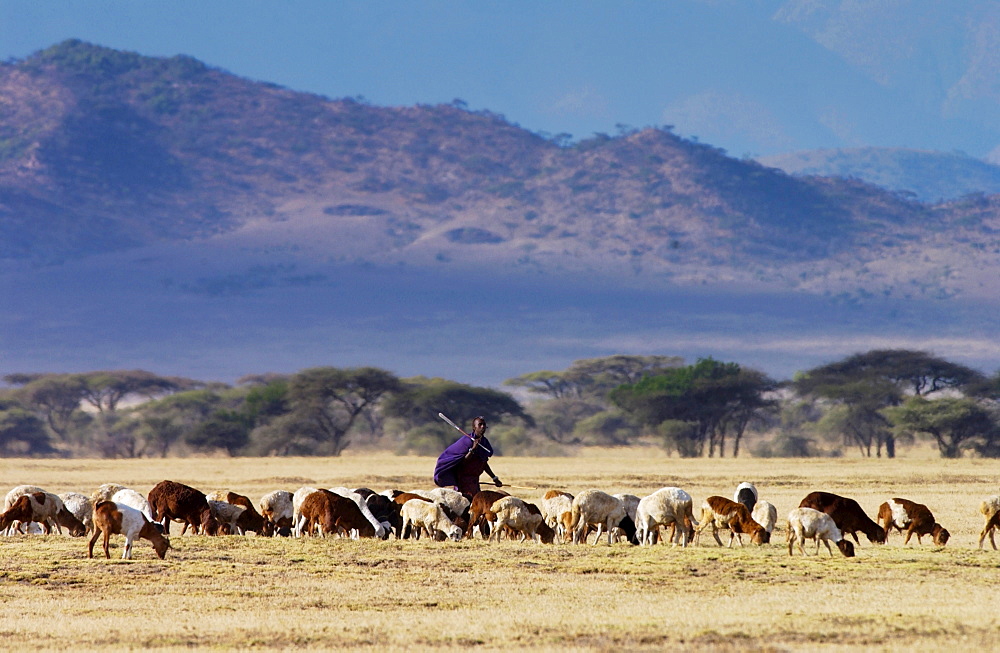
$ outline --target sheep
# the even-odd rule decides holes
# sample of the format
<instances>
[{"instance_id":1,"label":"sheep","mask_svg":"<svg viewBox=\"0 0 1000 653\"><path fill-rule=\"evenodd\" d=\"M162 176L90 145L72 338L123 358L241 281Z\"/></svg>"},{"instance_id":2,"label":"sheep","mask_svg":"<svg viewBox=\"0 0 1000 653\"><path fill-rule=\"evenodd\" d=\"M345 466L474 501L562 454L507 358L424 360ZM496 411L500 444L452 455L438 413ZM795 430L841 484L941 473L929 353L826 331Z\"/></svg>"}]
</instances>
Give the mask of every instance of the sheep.
<instances>
[{"instance_id":1,"label":"sheep","mask_svg":"<svg viewBox=\"0 0 1000 653\"><path fill-rule=\"evenodd\" d=\"M93 522L93 505L90 499L86 495L75 492L69 492L58 495L63 502L64 506L84 525L85 533L93 532L94 527Z\"/></svg>"},{"instance_id":2,"label":"sheep","mask_svg":"<svg viewBox=\"0 0 1000 653\"><path fill-rule=\"evenodd\" d=\"M183 521L182 536L190 525L195 533L201 532L208 535L217 535L220 526L218 521L213 517L205 495L195 488L176 482L165 480L157 484L149 493L148 499L152 513L153 521L159 521L163 526L164 534L169 535L169 525L171 520Z\"/></svg>"},{"instance_id":3,"label":"sheep","mask_svg":"<svg viewBox=\"0 0 1000 653\"><path fill-rule=\"evenodd\" d=\"M257 511L252 501L246 496L227 490L216 490L205 497L210 501L221 501L244 509L237 513L228 509L221 509L228 514L232 512L235 516L229 527L232 533L245 535L249 530L259 535L264 534L268 528L268 523Z\"/></svg>"},{"instance_id":4,"label":"sheep","mask_svg":"<svg viewBox=\"0 0 1000 653\"><path fill-rule=\"evenodd\" d=\"M305 496L300 507L300 532L311 534L318 528L321 538L328 533L338 533L344 536L357 537L374 537L377 532L352 499L324 489L320 489Z\"/></svg>"},{"instance_id":5,"label":"sheep","mask_svg":"<svg viewBox=\"0 0 1000 653\"><path fill-rule=\"evenodd\" d=\"M496 517L492 510L492 506L500 499L510 495L502 490L482 490L474 496L469 509L470 514L466 530L465 537L471 539L474 534L474 530L478 527L480 534L484 539L491 534L492 525L495 521Z\"/></svg>"},{"instance_id":6,"label":"sheep","mask_svg":"<svg viewBox=\"0 0 1000 653\"><path fill-rule=\"evenodd\" d=\"M537 527L542 523L542 517L540 511L536 514L532 513L525 502L517 497L509 496L500 499L491 506L491 512L496 515L495 525L489 539L491 542L495 535L498 542L501 530L505 527L521 535L521 542L528 538L535 539Z\"/></svg>"},{"instance_id":7,"label":"sheep","mask_svg":"<svg viewBox=\"0 0 1000 653\"><path fill-rule=\"evenodd\" d=\"M939 546L945 546L951 534L939 524L935 522L933 515L926 505L916 503L909 500L898 498L894 498L881 504L878 513L878 521L885 531L887 540L890 529L895 528L899 533L906 529L905 546L910 540L912 535L917 534L918 543L922 543L921 539L923 535L931 535L934 543Z\"/></svg>"},{"instance_id":8,"label":"sheep","mask_svg":"<svg viewBox=\"0 0 1000 653\"><path fill-rule=\"evenodd\" d=\"M413 529L413 536L418 540L421 529L433 538L437 531L442 531L450 538L457 541L462 539L463 534L462 529L451 521L446 514L442 505L436 502L417 499L412 499L403 504L401 511L404 532Z\"/></svg>"},{"instance_id":9,"label":"sheep","mask_svg":"<svg viewBox=\"0 0 1000 653\"><path fill-rule=\"evenodd\" d=\"M758 491L753 483L744 481L740 483L735 490L733 500L738 503L743 504L751 514L759 496Z\"/></svg>"},{"instance_id":10,"label":"sheep","mask_svg":"<svg viewBox=\"0 0 1000 653\"><path fill-rule=\"evenodd\" d=\"M594 545L598 543L603 528L607 528L609 547L612 543L613 530L620 527L624 530L630 542L634 541L635 535L635 528L634 523L627 515L623 501L600 490L593 489L583 491L574 498L571 508L571 521L569 530L573 533L573 544L585 542L587 526L593 524L598 527Z\"/></svg>"},{"instance_id":11,"label":"sheep","mask_svg":"<svg viewBox=\"0 0 1000 653\"><path fill-rule=\"evenodd\" d=\"M122 559L132 559L132 545L135 540L141 538L149 540L160 559L164 559L167 550L170 546L169 540L160 533L142 512L130 506L109 501L101 501L94 508L94 516L95 530L88 547L88 558L93 558L94 544L103 533L103 549L107 559L110 559L109 546L110 534L122 534L126 538Z\"/></svg>"},{"instance_id":12,"label":"sheep","mask_svg":"<svg viewBox=\"0 0 1000 653\"><path fill-rule=\"evenodd\" d=\"M634 522L636 517L636 512L638 504L640 500L638 496L630 494L615 494L611 496L621 499L625 507L626 513Z\"/></svg>"},{"instance_id":13,"label":"sheep","mask_svg":"<svg viewBox=\"0 0 1000 653\"><path fill-rule=\"evenodd\" d=\"M801 501L799 507L809 507L826 513L830 515L842 533L851 535L858 544L857 530L863 532L871 543L884 544L886 540L886 530L870 519L855 500L826 492L812 492Z\"/></svg>"},{"instance_id":14,"label":"sheep","mask_svg":"<svg viewBox=\"0 0 1000 653\"><path fill-rule=\"evenodd\" d=\"M29 495L22 495L15 500L12 505L3 512L0 516L0 530L5 531L11 528L14 523L19 523L28 524L33 521L34 513ZM45 494L39 493L43 498Z\"/></svg>"},{"instance_id":15,"label":"sheep","mask_svg":"<svg viewBox=\"0 0 1000 653\"><path fill-rule=\"evenodd\" d=\"M101 501L110 501L114 494L121 490L126 489L126 486L114 483L104 483L92 493L91 498L92 505L95 505Z\"/></svg>"},{"instance_id":16,"label":"sheep","mask_svg":"<svg viewBox=\"0 0 1000 653\"><path fill-rule=\"evenodd\" d=\"M985 519L985 522L979 538L979 549L983 548L984 540L988 534L993 549L997 551L997 546L994 539L994 532L1000 525L1000 495L989 497L981 502L979 510Z\"/></svg>"},{"instance_id":17,"label":"sheep","mask_svg":"<svg viewBox=\"0 0 1000 653\"><path fill-rule=\"evenodd\" d=\"M450 488L437 487L427 492L427 495L432 499L445 506L450 512L449 517L453 519L466 515L471 505L471 501L459 492Z\"/></svg>"},{"instance_id":18,"label":"sheep","mask_svg":"<svg viewBox=\"0 0 1000 653\"><path fill-rule=\"evenodd\" d=\"M741 534L749 534L752 543L759 545L768 544L771 535L759 524L753 520L745 505L720 496L711 496L706 499L702 506L701 523L697 532L699 534L711 525L713 536L719 545L723 546L717 532L721 528L728 528L731 534L728 547L732 547L735 538L743 547Z\"/></svg>"},{"instance_id":19,"label":"sheep","mask_svg":"<svg viewBox=\"0 0 1000 653\"><path fill-rule=\"evenodd\" d=\"M397 539L401 539L402 529L401 504L397 503L391 499L381 494L373 493L366 498L366 502L370 510L376 519L389 525L389 530L394 534Z\"/></svg>"},{"instance_id":20,"label":"sheep","mask_svg":"<svg viewBox=\"0 0 1000 653\"><path fill-rule=\"evenodd\" d=\"M374 517L374 516L369 508L365 498L361 495L345 487L336 487L329 490L355 502L361 512L371 524L375 533L375 537L382 539L386 539L387 535L387 527Z\"/></svg>"},{"instance_id":21,"label":"sheep","mask_svg":"<svg viewBox=\"0 0 1000 653\"><path fill-rule=\"evenodd\" d=\"M772 533L777 521L777 511L774 505L764 500L758 500L755 504L750 516L770 534Z\"/></svg>"},{"instance_id":22,"label":"sheep","mask_svg":"<svg viewBox=\"0 0 1000 653\"><path fill-rule=\"evenodd\" d=\"M4 502L5 510L9 509L21 496L28 496L32 510L32 519L22 523L26 526L33 522L40 524L44 534L50 534L52 525L61 535L63 527L67 528L71 536L76 537L85 535L87 531L86 526L66 508L61 498L57 495L32 486L18 486L11 490L7 495ZM19 520L11 520L3 530L8 532L14 528L14 522Z\"/></svg>"},{"instance_id":23,"label":"sheep","mask_svg":"<svg viewBox=\"0 0 1000 653\"><path fill-rule=\"evenodd\" d=\"M21 485L13 488L6 494L3 505L3 511L9 510L18 499L22 496L38 492L46 492L38 486ZM2 532L6 535L10 535L16 529L19 533L22 525L17 519ZM23 527L28 528L30 522L25 522ZM51 531L45 530L46 534Z\"/></svg>"},{"instance_id":24,"label":"sheep","mask_svg":"<svg viewBox=\"0 0 1000 653\"><path fill-rule=\"evenodd\" d=\"M301 504L309 494L319 491L316 487L303 486L294 492L293 497L293 533L295 537L301 537L303 533L300 528L304 521L301 518Z\"/></svg>"},{"instance_id":25,"label":"sheep","mask_svg":"<svg viewBox=\"0 0 1000 653\"><path fill-rule=\"evenodd\" d=\"M851 557L855 555L853 544L844 538L831 516L826 513L808 507L800 507L791 511L788 516L788 528L787 543L789 556L793 555L793 546L797 545L802 555L806 555L803 545L805 539L813 539L816 543L816 553L818 556L820 541L824 542L832 558L831 540L835 543L837 547L845 557Z\"/></svg>"},{"instance_id":26,"label":"sheep","mask_svg":"<svg viewBox=\"0 0 1000 653\"><path fill-rule=\"evenodd\" d=\"M275 490L262 496L259 502L260 514L266 523L265 531L273 535L277 535L283 532L290 532L294 524L293 496L291 492L283 490Z\"/></svg>"},{"instance_id":27,"label":"sheep","mask_svg":"<svg viewBox=\"0 0 1000 653\"><path fill-rule=\"evenodd\" d=\"M694 519L692 498L686 491L675 487L664 487L640 500L636 513L636 527L639 534L640 545L654 545L660 526L671 526L675 528L674 543L680 535L682 547L686 547L695 527L699 523Z\"/></svg>"},{"instance_id":28,"label":"sheep","mask_svg":"<svg viewBox=\"0 0 1000 653\"><path fill-rule=\"evenodd\" d=\"M126 505L142 512L149 521L154 521L152 515L152 510L146 497L142 496L139 492L129 488L121 488L112 495L108 500L121 505Z\"/></svg>"},{"instance_id":29,"label":"sheep","mask_svg":"<svg viewBox=\"0 0 1000 653\"><path fill-rule=\"evenodd\" d=\"M238 534L237 522L240 517L247 509L242 506L235 505L225 501L211 500L207 500L212 517L219 523L223 533L228 534Z\"/></svg>"}]
</instances>

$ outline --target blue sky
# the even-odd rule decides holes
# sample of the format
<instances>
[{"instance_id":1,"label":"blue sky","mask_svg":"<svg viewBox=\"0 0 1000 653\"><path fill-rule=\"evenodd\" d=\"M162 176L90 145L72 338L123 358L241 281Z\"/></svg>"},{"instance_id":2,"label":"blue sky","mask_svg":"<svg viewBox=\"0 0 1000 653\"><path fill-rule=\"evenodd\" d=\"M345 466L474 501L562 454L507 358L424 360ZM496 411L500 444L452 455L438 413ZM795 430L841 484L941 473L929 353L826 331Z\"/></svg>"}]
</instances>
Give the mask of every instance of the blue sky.
<instances>
[{"instance_id":1,"label":"blue sky","mask_svg":"<svg viewBox=\"0 0 1000 653\"><path fill-rule=\"evenodd\" d=\"M781 7L800 3L781 0L673 0L662 2L523 1L487 2L361 2L306 0L287 2L229 1L165 2L0 0L0 56L19 58L70 37L159 57L185 53L238 75L332 97L363 96L378 106L465 100L472 109L490 109L535 132L570 133L579 140L598 132L614 134L619 124L637 127L671 124L680 133L726 149L734 156L755 156L817 147L894 146L966 151L981 157L997 144L981 132L957 121L947 122L885 85L774 15Z\"/></svg>"}]
</instances>

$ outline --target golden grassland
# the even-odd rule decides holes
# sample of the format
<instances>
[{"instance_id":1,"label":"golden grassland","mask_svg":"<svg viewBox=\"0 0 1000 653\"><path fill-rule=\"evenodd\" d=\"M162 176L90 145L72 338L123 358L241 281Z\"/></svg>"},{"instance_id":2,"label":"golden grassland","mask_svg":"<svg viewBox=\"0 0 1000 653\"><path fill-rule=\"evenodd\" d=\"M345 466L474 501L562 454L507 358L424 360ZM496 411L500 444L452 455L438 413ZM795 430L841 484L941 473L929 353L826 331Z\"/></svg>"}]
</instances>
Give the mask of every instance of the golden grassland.
<instances>
[{"instance_id":1,"label":"golden grassland","mask_svg":"<svg viewBox=\"0 0 1000 653\"><path fill-rule=\"evenodd\" d=\"M915 456L897 460L835 459L790 460L669 458L656 451L602 450L571 458L496 458L492 465L505 481L539 488L514 493L531 500L553 487L575 492L591 487L641 496L668 484L689 490L697 505L710 494L731 495L738 481L751 480L779 510L779 524L772 545L724 549L707 536L695 547L574 546L515 543L396 541L180 536L175 526L168 558L160 561L145 541L136 544L133 561L120 561L122 537L113 538L112 561L86 558L87 538L20 536L0 539L0 645L8 649L198 648L440 650L475 647L480 650L523 648L587 650L896 650L946 646L1000 650L1000 552L977 550L980 500L1000 492L1000 462ZM355 453L336 458L109 460L0 460L0 491L27 482L55 492L90 492L103 482L119 482L144 493L165 477L206 491L227 488L256 498L273 489L295 490L302 485L413 489L428 487L433 458ZM881 502L896 495L927 504L953 537L946 547L907 545L895 534L884 547L862 541L856 558L787 555L783 518L807 492L823 489L856 498L872 517Z\"/></svg>"}]
</instances>

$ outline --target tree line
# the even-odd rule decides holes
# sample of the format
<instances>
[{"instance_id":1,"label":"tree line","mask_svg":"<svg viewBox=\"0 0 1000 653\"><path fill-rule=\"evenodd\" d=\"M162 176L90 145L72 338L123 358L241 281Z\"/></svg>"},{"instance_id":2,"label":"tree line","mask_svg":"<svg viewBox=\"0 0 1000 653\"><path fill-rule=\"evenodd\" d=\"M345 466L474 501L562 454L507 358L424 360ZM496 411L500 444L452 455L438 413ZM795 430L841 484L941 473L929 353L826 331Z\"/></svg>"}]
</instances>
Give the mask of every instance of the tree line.
<instances>
[{"instance_id":1,"label":"tree line","mask_svg":"<svg viewBox=\"0 0 1000 653\"><path fill-rule=\"evenodd\" d=\"M463 426L481 414L493 425L490 436L499 453L527 455L565 454L576 446L654 444L682 457L739 455L748 445L754 456L838 455L854 447L864 456L895 457L897 446L929 438L948 459L968 454L1000 458L1000 372L993 377L924 352L907 350L872 350L797 374L794 379L778 381L755 369L707 358L686 365L680 357L621 355L575 361L566 370L533 372L504 381L510 392L439 378L401 378L384 369L317 367L290 374L265 374L243 377L233 386L132 370L6 375L0 393L0 456L158 457L213 453L236 456L339 455L349 446L388 449L401 453L436 454L457 435L437 417L441 411Z\"/></svg>"}]
</instances>

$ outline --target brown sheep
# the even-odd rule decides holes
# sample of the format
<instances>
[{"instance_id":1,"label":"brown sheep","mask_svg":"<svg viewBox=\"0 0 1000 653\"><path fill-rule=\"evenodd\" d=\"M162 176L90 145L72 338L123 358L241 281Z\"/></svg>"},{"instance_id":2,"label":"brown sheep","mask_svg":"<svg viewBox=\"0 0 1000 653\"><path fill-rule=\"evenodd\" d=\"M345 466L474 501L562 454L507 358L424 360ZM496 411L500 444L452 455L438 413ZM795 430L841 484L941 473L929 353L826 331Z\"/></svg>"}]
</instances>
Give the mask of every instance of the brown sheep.
<instances>
[{"instance_id":1,"label":"brown sheep","mask_svg":"<svg viewBox=\"0 0 1000 653\"><path fill-rule=\"evenodd\" d=\"M939 546L945 546L951 534L934 520L933 514L925 505L899 498L895 498L881 504L878 513L878 521L886 533L886 540L891 529L894 528L899 532L906 530L904 545L910 541L912 535L917 534L919 544L923 535L931 535L934 543Z\"/></svg>"},{"instance_id":2,"label":"brown sheep","mask_svg":"<svg viewBox=\"0 0 1000 653\"><path fill-rule=\"evenodd\" d=\"M997 547L994 537L994 531L1000 527L1000 495L989 497L981 502L979 510L984 517L985 522L979 538L979 548L982 549L984 541L988 534L993 549L997 551Z\"/></svg>"},{"instance_id":3,"label":"brown sheep","mask_svg":"<svg viewBox=\"0 0 1000 653\"><path fill-rule=\"evenodd\" d=\"M183 523L182 536L186 531L188 526L192 526L193 532L216 536L220 530L220 524L212 515L205 494L189 486L164 479L149 492L148 499L152 512L153 520L161 522L165 534L169 535L169 524L172 519Z\"/></svg>"},{"instance_id":4,"label":"brown sheep","mask_svg":"<svg viewBox=\"0 0 1000 653\"><path fill-rule=\"evenodd\" d=\"M743 546L741 534L749 535L753 543L758 545L767 544L770 539L770 533L754 520L745 505L720 496L713 496L706 499L702 506L702 512L698 534L710 526L713 531L713 535L719 545L723 546L718 534L718 528L727 528L732 532L728 546L732 547L734 538Z\"/></svg>"},{"instance_id":5,"label":"brown sheep","mask_svg":"<svg viewBox=\"0 0 1000 653\"><path fill-rule=\"evenodd\" d=\"M496 521L496 515L490 511L495 502L510 494L499 490L483 490L474 495L470 508L470 515L466 529L465 538L469 539L473 537L474 529L478 527L480 534L485 540L489 535L490 525Z\"/></svg>"},{"instance_id":6,"label":"brown sheep","mask_svg":"<svg viewBox=\"0 0 1000 653\"><path fill-rule=\"evenodd\" d=\"M375 529L354 501L324 489L308 494L303 501L300 510L300 515L306 526L302 532L312 533L315 527L319 526L321 538L328 533L339 533L345 536L352 536L352 530L360 537L375 537Z\"/></svg>"},{"instance_id":7,"label":"brown sheep","mask_svg":"<svg viewBox=\"0 0 1000 653\"><path fill-rule=\"evenodd\" d=\"M855 500L826 492L811 492L800 502L799 507L806 507L830 514L838 528L845 535L850 533L858 544L857 530L863 532L871 543L884 544L886 540L886 533L885 529L869 518Z\"/></svg>"}]
</instances>

